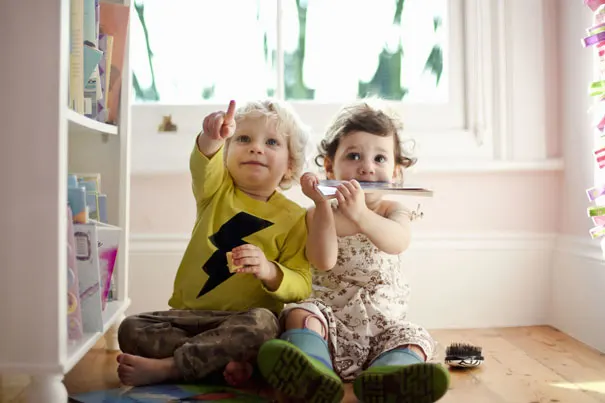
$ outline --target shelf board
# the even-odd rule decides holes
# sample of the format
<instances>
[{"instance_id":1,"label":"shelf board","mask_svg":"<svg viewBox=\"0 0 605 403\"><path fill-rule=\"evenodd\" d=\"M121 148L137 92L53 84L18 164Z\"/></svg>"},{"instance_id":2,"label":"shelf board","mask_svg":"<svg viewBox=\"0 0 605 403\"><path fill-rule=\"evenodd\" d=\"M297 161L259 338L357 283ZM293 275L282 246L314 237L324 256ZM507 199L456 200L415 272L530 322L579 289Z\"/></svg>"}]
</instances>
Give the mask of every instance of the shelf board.
<instances>
[{"instance_id":1,"label":"shelf board","mask_svg":"<svg viewBox=\"0 0 605 403\"><path fill-rule=\"evenodd\" d=\"M85 333L79 341L72 342L68 345L67 358L63 366L63 373L69 372L109 329L124 313L130 304L130 299L120 301L110 301L103 312L103 332Z\"/></svg>"},{"instance_id":2,"label":"shelf board","mask_svg":"<svg viewBox=\"0 0 605 403\"><path fill-rule=\"evenodd\" d=\"M66 113L69 124L69 131L78 133L79 134L91 134L102 133L112 135L118 135L118 130L117 126L96 121L97 120L92 119L78 113L73 110L66 107L67 113Z\"/></svg>"},{"instance_id":3,"label":"shelf board","mask_svg":"<svg viewBox=\"0 0 605 403\"><path fill-rule=\"evenodd\" d=\"M103 318L103 334L107 332L112 325L115 324L117 319L123 314L130 304L130 300L123 301L114 301L108 302L106 307L102 314Z\"/></svg>"}]
</instances>

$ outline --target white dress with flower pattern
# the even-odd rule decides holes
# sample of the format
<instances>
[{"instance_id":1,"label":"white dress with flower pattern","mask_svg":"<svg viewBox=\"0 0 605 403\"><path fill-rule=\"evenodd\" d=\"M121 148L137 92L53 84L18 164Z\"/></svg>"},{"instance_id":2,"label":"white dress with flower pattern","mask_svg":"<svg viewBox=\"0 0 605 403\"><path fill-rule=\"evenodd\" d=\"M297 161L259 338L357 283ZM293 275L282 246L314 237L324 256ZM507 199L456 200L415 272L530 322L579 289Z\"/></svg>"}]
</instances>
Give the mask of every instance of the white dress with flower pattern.
<instances>
[{"instance_id":1,"label":"white dress with flower pattern","mask_svg":"<svg viewBox=\"0 0 605 403\"><path fill-rule=\"evenodd\" d=\"M410 288L404 276L400 256L387 254L381 251L362 233L338 238L338 262L332 270L324 272L315 272L313 280L314 296L298 304L288 304L282 315L295 308L302 308L314 313L324 320L328 331L328 343L335 371L343 380L352 380L382 353L407 344L417 345L423 350L428 359L432 357L435 344L427 330L406 320Z\"/></svg>"}]
</instances>

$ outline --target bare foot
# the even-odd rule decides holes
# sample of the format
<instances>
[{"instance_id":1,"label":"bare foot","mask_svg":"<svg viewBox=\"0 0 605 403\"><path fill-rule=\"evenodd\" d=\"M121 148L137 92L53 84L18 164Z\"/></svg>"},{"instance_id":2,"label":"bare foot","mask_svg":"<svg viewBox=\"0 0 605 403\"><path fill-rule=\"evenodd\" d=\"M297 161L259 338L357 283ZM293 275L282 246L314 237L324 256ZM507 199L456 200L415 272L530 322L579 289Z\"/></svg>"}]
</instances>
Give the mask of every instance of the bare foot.
<instances>
[{"instance_id":1,"label":"bare foot","mask_svg":"<svg viewBox=\"0 0 605 403\"><path fill-rule=\"evenodd\" d=\"M248 380L250 380L252 375L253 369L251 364L247 362L240 362L230 361L226 366L223 374L225 379L230 385L235 387L240 386L244 386Z\"/></svg>"},{"instance_id":2,"label":"bare foot","mask_svg":"<svg viewBox=\"0 0 605 403\"><path fill-rule=\"evenodd\" d=\"M120 380L124 385L131 386L139 386L160 383L178 378L179 374L173 358L159 359L153 359L127 354L121 354L116 358L119 364L117 372Z\"/></svg>"}]
</instances>

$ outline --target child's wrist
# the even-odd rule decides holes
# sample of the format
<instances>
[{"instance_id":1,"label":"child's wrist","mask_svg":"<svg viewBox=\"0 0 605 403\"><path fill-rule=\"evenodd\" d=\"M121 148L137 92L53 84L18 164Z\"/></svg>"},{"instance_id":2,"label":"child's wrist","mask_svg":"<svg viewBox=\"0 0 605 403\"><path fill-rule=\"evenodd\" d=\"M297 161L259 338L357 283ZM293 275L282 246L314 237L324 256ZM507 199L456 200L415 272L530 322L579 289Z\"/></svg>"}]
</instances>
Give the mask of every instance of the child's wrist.
<instances>
[{"instance_id":1,"label":"child's wrist","mask_svg":"<svg viewBox=\"0 0 605 403\"><path fill-rule=\"evenodd\" d=\"M314 200L314 203L317 208L325 208L330 205L329 200L324 198L325 199L318 200Z\"/></svg>"},{"instance_id":2,"label":"child's wrist","mask_svg":"<svg viewBox=\"0 0 605 403\"><path fill-rule=\"evenodd\" d=\"M274 263L270 261L266 261L265 271L264 269L263 271L265 274L261 277L263 278L258 278L262 281L270 281L274 280L277 275L277 268L276 268Z\"/></svg>"},{"instance_id":3,"label":"child's wrist","mask_svg":"<svg viewBox=\"0 0 605 403\"><path fill-rule=\"evenodd\" d=\"M266 288L272 291L276 291L281 283L281 271L274 262L267 261L268 265L268 274L262 278L259 278L264 284Z\"/></svg>"},{"instance_id":4,"label":"child's wrist","mask_svg":"<svg viewBox=\"0 0 605 403\"><path fill-rule=\"evenodd\" d=\"M368 209L366 207L361 213L357 219L355 223L357 227L358 232L363 233L365 228L367 228L366 224L372 212Z\"/></svg>"},{"instance_id":5,"label":"child's wrist","mask_svg":"<svg viewBox=\"0 0 605 403\"><path fill-rule=\"evenodd\" d=\"M217 153L224 143L224 139L213 139L207 134L202 131L198 135L197 142L197 146L199 151L208 157L210 157Z\"/></svg>"},{"instance_id":6,"label":"child's wrist","mask_svg":"<svg viewBox=\"0 0 605 403\"><path fill-rule=\"evenodd\" d=\"M203 131L203 130L199 132L198 138L198 142L202 141L208 144L222 144L225 140L225 138L213 138L210 134Z\"/></svg>"}]
</instances>

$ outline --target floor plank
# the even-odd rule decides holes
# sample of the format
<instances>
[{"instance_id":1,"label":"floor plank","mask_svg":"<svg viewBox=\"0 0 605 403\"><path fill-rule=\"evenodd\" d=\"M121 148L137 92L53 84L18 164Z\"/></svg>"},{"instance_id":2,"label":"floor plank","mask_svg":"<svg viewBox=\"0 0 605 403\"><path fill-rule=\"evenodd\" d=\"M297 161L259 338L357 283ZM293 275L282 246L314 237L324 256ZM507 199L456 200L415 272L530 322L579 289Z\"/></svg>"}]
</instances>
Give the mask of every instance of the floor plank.
<instances>
[{"instance_id":1,"label":"floor plank","mask_svg":"<svg viewBox=\"0 0 605 403\"><path fill-rule=\"evenodd\" d=\"M605 355L557 330L547 326L510 328L458 330L439 330L431 332L437 341L437 360L443 363L446 347L453 342L468 342L482 347L485 361L481 367L470 370L450 370L452 381L448 393L440 402L447 403L472 402L483 403L586 403L605 402ZM120 387L116 372L116 353L106 353L101 340L64 379L70 394ZM19 376L0 375L0 403L26 403L24 390L27 385L27 377ZM349 384L343 402L352 403L357 401Z\"/></svg>"},{"instance_id":2,"label":"floor plank","mask_svg":"<svg viewBox=\"0 0 605 403\"><path fill-rule=\"evenodd\" d=\"M467 402L479 402L502 403L507 401L502 399L484 383L480 381L479 374L486 370L486 366L482 366L471 370L459 370L451 369L450 372L451 379L449 391L440 401L444 403ZM430 332L437 342L437 351L436 359L440 362L444 362L445 356L445 350L451 343L458 342L468 342L470 341L461 337L461 331L457 330L441 330Z\"/></svg>"},{"instance_id":3,"label":"floor plank","mask_svg":"<svg viewBox=\"0 0 605 403\"><path fill-rule=\"evenodd\" d=\"M563 342L569 338L551 329L545 328L543 329L526 329L521 331L508 329L503 329L502 333L506 339L542 365L558 375L563 380L551 383L553 387L569 389L578 389L600 402L605 402L605 381L603 375L605 370L603 358L599 352L573 342Z\"/></svg>"},{"instance_id":4,"label":"floor plank","mask_svg":"<svg viewBox=\"0 0 605 403\"><path fill-rule=\"evenodd\" d=\"M12 402L17 400L19 396L23 393L24 386L28 384L29 377L22 375L14 376L16 375L0 375L0 402Z\"/></svg>"},{"instance_id":5,"label":"floor plank","mask_svg":"<svg viewBox=\"0 0 605 403\"><path fill-rule=\"evenodd\" d=\"M481 331L464 331L461 335L470 342L483 347L486 364L476 375L488 388L500 396L502 400L509 403L530 402L550 402L596 403L600 401L576 388L560 388L553 385L557 384L566 383L565 379L550 368L545 366L535 359L535 354L533 350L529 355L523 350L518 348L503 337L499 330L490 330Z\"/></svg>"}]
</instances>

